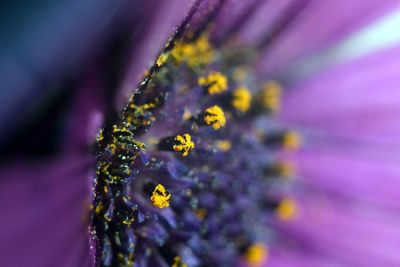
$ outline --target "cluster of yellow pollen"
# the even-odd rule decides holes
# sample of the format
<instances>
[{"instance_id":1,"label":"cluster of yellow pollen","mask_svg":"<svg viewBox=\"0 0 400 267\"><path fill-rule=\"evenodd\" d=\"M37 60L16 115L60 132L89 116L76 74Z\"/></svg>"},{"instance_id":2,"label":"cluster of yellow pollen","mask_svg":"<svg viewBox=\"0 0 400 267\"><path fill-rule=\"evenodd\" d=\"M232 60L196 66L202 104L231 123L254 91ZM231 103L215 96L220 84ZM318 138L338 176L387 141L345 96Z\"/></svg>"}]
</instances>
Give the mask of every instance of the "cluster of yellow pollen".
<instances>
[{"instance_id":1,"label":"cluster of yellow pollen","mask_svg":"<svg viewBox=\"0 0 400 267\"><path fill-rule=\"evenodd\" d=\"M295 173L295 167L292 162L286 161L288 162L284 161L286 162L280 162L277 167L278 167L278 170L281 176L286 177L290 177L294 175Z\"/></svg>"},{"instance_id":2,"label":"cluster of yellow pollen","mask_svg":"<svg viewBox=\"0 0 400 267\"><path fill-rule=\"evenodd\" d=\"M181 42L176 42L171 52L172 57L178 64L186 62L189 67L194 68L210 64L214 58L214 52L213 48L208 39L208 35L203 35L194 41L189 43Z\"/></svg>"},{"instance_id":3,"label":"cluster of yellow pollen","mask_svg":"<svg viewBox=\"0 0 400 267\"><path fill-rule=\"evenodd\" d=\"M156 65L159 67L163 66L167 60L169 56L169 54L167 53L163 53L157 58L156 63Z\"/></svg>"},{"instance_id":4,"label":"cluster of yellow pollen","mask_svg":"<svg viewBox=\"0 0 400 267\"><path fill-rule=\"evenodd\" d=\"M207 214L207 210L203 208L201 208L195 211L196 216L199 220L203 220Z\"/></svg>"},{"instance_id":5,"label":"cluster of yellow pollen","mask_svg":"<svg viewBox=\"0 0 400 267\"><path fill-rule=\"evenodd\" d=\"M276 210L276 215L282 220L289 220L293 218L297 215L298 209L296 202L292 199L288 198L286 198L281 201Z\"/></svg>"},{"instance_id":6,"label":"cluster of yellow pollen","mask_svg":"<svg viewBox=\"0 0 400 267\"><path fill-rule=\"evenodd\" d=\"M219 150L224 151L229 151L231 149L232 145L231 141L229 140L220 140L216 142L216 146Z\"/></svg>"},{"instance_id":7,"label":"cluster of yellow pollen","mask_svg":"<svg viewBox=\"0 0 400 267\"><path fill-rule=\"evenodd\" d=\"M220 129L220 128L225 126L226 122L226 119L223 111L219 106L215 105L211 107L206 109L204 113L205 113L204 118L204 122L209 125L210 125L216 130Z\"/></svg>"},{"instance_id":8,"label":"cluster of yellow pollen","mask_svg":"<svg viewBox=\"0 0 400 267\"><path fill-rule=\"evenodd\" d=\"M268 256L268 249L264 244L260 243L255 243L250 246L247 250L245 254L245 258L249 266L259 266L267 260Z\"/></svg>"},{"instance_id":9,"label":"cluster of yellow pollen","mask_svg":"<svg viewBox=\"0 0 400 267\"><path fill-rule=\"evenodd\" d=\"M219 72L212 72L208 74L208 75L204 77L200 77L198 80L198 84L202 86L207 87L208 93L211 95L222 93L228 89L228 80L226 76Z\"/></svg>"},{"instance_id":10,"label":"cluster of yellow pollen","mask_svg":"<svg viewBox=\"0 0 400 267\"><path fill-rule=\"evenodd\" d=\"M233 72L233 79L234 79L238 82L243 82L246 78L248 74L248 69L246 67L240 66L238 68L237 66Z\"/></svg>"},{"instance_id":11,"label":"cluster of yellow pollen","mask_svg":"<svg viewBox=\"0 0 400 267\"><path fill-rule=\"evenodd\" d=\"M302 142L302 138L300 134L296 132L292 131L289 131L285 133L283 139L283 147L287 149L292 150L299 148Z\"/></svg>"},{"instance_id":12,"label":"cluster of yellow pollen","mask_svg":"<svg viewBox=\"0 0 400 267\"><path fill-rule=\"evenodd\" d=\"M174 262L172 263L171 267L187 267L187 265L183 262L182 261L180 257L179 256L175 256L174 258Z\"/></svg>"},{"instance_id":13,"label":"cluster of yellow pollen","mask_svg":"<svg viewBox=\"0 0 400 267\"><path fill-rule=\"evenodd\" d=\"M159 184L158 184L152 193L151 200L154 206L155 206L161 209L164 208L169 207L169 201L171 197L171 194L169 194L163 185Z\"/></svg>"},{"instance_id":14,"label":"cluster of yellow pollen","mask_svg":"<svg viewBox=\"0 0 400 267\"><path fill-rule=\"evenodd\" d=\"M281 85L274 81L270 81L265 84L264 85L261 92L261 104L264 108L269 109L272 111L279 111L280 107L280 100L281 94L282 88L281 90Z\"/></svg>"},{"instance_id":15,"label":"cluster of yellow pollen","mask_svg":"<svg viewBox=\"0 0 400 267\"><path fill-rule=\"evenodd\" d=\"M174 140L178 142L178 144L174 145L173 148L176 151L182 152L182 154L184 157L188 155L190 151L194 149L195 145L192 141L190 135L186 133L187 134L181 135L177 135Z\"/></svg>"},{"instance_id":16,"label":"cluster of yellow pollen","mask_svg":"<svg viewBox=\"0 0 400 267\"><path fill-rule=\"evenodd\" d=\"M251 103L252 96L248 88L242 86L238 88L233 92L233 98L231 102L232 106L243 113L248 111L250 107Z\"/></svg>"}]
</instances>

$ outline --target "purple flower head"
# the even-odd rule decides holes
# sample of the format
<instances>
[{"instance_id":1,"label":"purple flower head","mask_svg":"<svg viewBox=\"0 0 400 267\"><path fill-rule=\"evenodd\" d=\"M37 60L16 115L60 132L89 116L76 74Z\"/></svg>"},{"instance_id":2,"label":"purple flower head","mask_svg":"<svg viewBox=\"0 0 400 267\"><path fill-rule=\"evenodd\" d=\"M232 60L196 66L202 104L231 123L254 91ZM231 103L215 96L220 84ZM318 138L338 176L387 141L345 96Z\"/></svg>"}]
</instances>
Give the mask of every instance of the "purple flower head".
<instances>
[{"instance_id":1,"label":"purple flower head","mask_svg":"<svg viewBox=\"0 0 400 267\"><path fill-rule=\"evenodd\" d=\"M0 255L5 266L194 266L399 266L400 260L396 249L400 240L397 211L398 155L396 69L399 50L395 48L319 70L300 78L293 66L301 66L305 56L325 50L397 5L396 1L320 1L306 0L278 1L198 0L191 4L181 1L140 3L136 1L100 4L93 7L84 3L46 7L45 20L36 19L38 36L47 41L49 54L41 60L45 48L35 46L39 37L31 38L23 31L19 36L27 41L28 52L22 57L38 70L38 77L18 60L19 51L9 55L1 66L10 74L4 82L9 92L15 89L15 102L5 102L0 119L11 123L9 132L2 130L2 178L0 182L0 199L5 203L0 231ZM71 34L58 35L53 25L39 23L47 20L70 30ZM62 8L80 11L70 17L53 15ZM60 43L80 45L68 57ZM39 97L23 109L20 104L33 96ZM20 111L14 118L9 115L16 110ZM82 27L76 27L73 21L81 22Z\"/></svg>"}]
</instances>

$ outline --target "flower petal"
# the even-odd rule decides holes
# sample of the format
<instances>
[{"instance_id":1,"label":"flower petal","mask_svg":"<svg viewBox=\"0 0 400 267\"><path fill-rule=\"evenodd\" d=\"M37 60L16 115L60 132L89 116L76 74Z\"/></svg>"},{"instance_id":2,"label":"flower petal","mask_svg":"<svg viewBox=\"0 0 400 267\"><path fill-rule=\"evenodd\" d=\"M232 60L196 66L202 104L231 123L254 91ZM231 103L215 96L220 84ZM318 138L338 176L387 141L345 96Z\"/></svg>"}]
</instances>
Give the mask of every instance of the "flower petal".
<instances>
[{"instance_id":1,"label":"flower petal","mask_svg":"<svg viewBox=\"0 0 400 267\"><path fill-rule=\"evenodd\" d=\"M87 159L74 155L70 155L39 163L27 162L23 165L21 162L3 163L1 168L3 177L0 181L0 203L3 203L2 210L2 220L0 224L2 240L0 247L2 263L5 266L88 266L89 260L89 250L87 228L87 217L89 190L88 178L91 162Z\"/></svg>"},{"instance_id":2,"label":"flower petal","mask_svg":"<svg viewBox=\"0 0 400 267\"><path fill-rule=\"evenodd\" d=\"M290 20L285 28L276 37L266 44L264 44L264 54L260 58L258 69L262 70L262 73L276 73L282 70L283 67L293 63L298 59L326 48L339 41L350 34L367 25L400 4L395 0L384 1L372 0L365 1L361 0L351 1L324 1L324 2L313 0L307 1L293 0L291 5L299 5L298 14L294 17L293 14L288 15L294 18L286 18L286 20ZM254 28L261 24L254 22ZM268 35L260 38L268 38ZM304 2L303 6L298 4Z\"/></svg>"},{"instance_id":3,"label":"flower petal","mask_svg":"<svg viewBox=\"0 0 400 267\"><path fill-rule=\"evenodd\" d=\"M157 2L157 5L149 5L150 9L147 15L138 22L141 26L131 37L129 42L131 43L130 47L124 56L128 62L122 82L119 86L119 90L116 101L117 107L122 107L133 93L145 71L155 60L157 55L162 49L164 44L173 31L175 27L184 17L190 6L187 1L181 0L175 1L161 1Z\"/></svg>"},{"instance_id":4,"label":"flower petal","mask_svg":"<svg viewBox=\"0 0 400 267\"><path fill-rule=\"evenodd\" d=\"M344 264L340 266L398 266L400 262L400 258L397 252L398 243L400 242L400 232L398 228L400 221L400 217L396 214L379 209L374 208L367 204L356 200L336 198L330 198L319 191L309 187L304 187L303 195L299 195L298 201L300 213L294 221L282 224L280 228L283 234L287 234L286 238L290 238L300 246L308 250L318 254L333 258Z\"/></svg>"},{"instance_id":5,"label":"flower petal","mask_svg":"<svg viewBox=\"0 0 400 267\"><path fill-rule=\"evenodd\" d=\"M287 123L300 128L324 133L328 135L335 135L350 138L354 140L358 139L384 142L399 145L400 127L399 119L400 109L400 94L397 86L400 49L396 48L377 53L371 56L338 66L315 76L306 81L299 84L288 90L282 103L283 109L279 119Z\"/></svg>"}]
</instances>

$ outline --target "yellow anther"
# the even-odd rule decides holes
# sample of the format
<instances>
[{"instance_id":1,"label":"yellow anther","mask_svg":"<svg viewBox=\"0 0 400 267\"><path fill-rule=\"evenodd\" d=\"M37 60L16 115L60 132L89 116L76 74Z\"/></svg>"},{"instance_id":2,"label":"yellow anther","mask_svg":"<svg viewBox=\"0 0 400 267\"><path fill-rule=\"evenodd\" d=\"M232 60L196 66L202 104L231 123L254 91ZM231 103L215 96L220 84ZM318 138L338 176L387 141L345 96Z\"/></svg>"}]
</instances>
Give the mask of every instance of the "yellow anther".
<instances>
[{"instance_id":1,"label":"yellow anther","mask_svg":"<svg viewBox=\"0 0 400 267\"><path fill-rule=\"evenodd\" d=\"M161 209L168 207L169 207L169 203L171 196L171 194L169 194L163 185L159 184L158 184L152 193L151 200L154 206L155 206Z\"/></svg>"},{"instance_id":2,"label":"yellow anther","mask_svg":"<svg viewBox=\"0 0 400 267\"><path fill-rule=\"evenodd\" d=\"M243 82L245 80L248 73L248 72L247 68L243 67L239 66L241 67L236 67L233 73L233 78L238 82Z\"/></svg>"},{"instance_id":3,"label":"yellow anther","mask_svg":"<svg viewBox=\"0 0 400 267\"><path fill-rule=\"evenodd\" d=\"M170 266L173 267L187 267L187 265L183 262L179 256L175 256L174 259L174 261L172 265Z\"/></svg>"},{"instance_id":4,"label":"yellow anther","mask_svg":"<svg viewBox=\"0 0 400 267\"><path fill-rule=\"evenodd\" d=\"M242 86L238 88L233 92L233 98L231 103L233 107L242 112L246 112L249 110L251 102L252 96L248 88Z\"/></svg>"},{"instance_id":5,"label":"yellow anther","mask_svg":"<svg viewBox=\"0 0 400 267\"><path fill-rule=\"evenodd\" d=\"M231 149L232 145L231 141L227 140L220 140L216 142L216 146L219 150L224 151L229 151Z\"/></svg>"},{"instance_id":6,"label":"yellow anther","mask_svg":"<svg viewBox=\"0 0 400 267\"><path fill-rule=\"evenodd\" d=\"M255 243L250 246L247 250L245 254L245 258L247 262L250 266L259 266L264 263L267 260L268 256L268 249L264 244L260 243Z\"/></svg>"},{"instance_id":7,"label":"yellow anther","mask_svg":"<svg viewBox=\"0 0 400 267\"><path fill-rule=\"evenodd\" d=\"M212 62L214 58L214 52L213 48L210 43L207 35L203 35L191 43L177 42L175 43L174 47L171 52L171 55L176 62L180 64L181 63L186 62L188 66L193 68L201 66L206 65Z\"/></svg>"},{"instance_id":8,"label":"yellow anther","mask_svg":"<svg viewBox=\"0 0 400 267\"><path fill-rule=\"evenodd\" d=\"M212 95L221 93L227 90L228 86L228 80L226 76L219 72L212 72L207 75L208 76L202 77L201 76L198 80L198 84L207 88L209 94Z\"/></svg>"},{"instance_id":9,"label":"yellow anther","mask_svg":"<svg viewBox=\"0 0 400 267\"><path fill-rule=\"evenodd\" d=\"M178 144L174 145L173 148L176 151L182 152L182 154L184 157L188 155L190 151L194 149L195 145L191 140L191 136L187 133L183 135L177 135L174 140L178 142Z\"/></svg>"},{"instance_id":10,"label":"yellow anther","mask_svg":"<svg viewBox=\"0 0 400 267\"><path fill-rule=\"evenodd\" d=\"M158 58L156 62L156 64L159 68L160 67L165 64L165 63L167 60L169 56L170 55L166 53L162 53Z\"/></svg>"},{"instance_id":11,"label":"yellow anther","mask_svg":"<svg viewBox=\"0 0 400 267\"><path fill-rule=\"evenodd\" d=\"M286 198L282 200L276 210L276 215L282 220L289 220L295 217L298 212L298 208L296 203L293 199L287 198Z\"/></svg>"},{"instance_id":12,"label":"yellow anther","mask_svg":"<svg viewBox=\"0 0 400 267\"><path fill-rule=\"evenodd\" d=\"M289 177L294 175L295 173L295 168L293 164L289 162L282 162L278 164L278 170L281 176L282 175L284 177Z\"/></svg>"},{"instance_id":13,"label":"yellow anther","mask_svg":"<svg viewBox=\"0 0 400 267\"><path fill-rule=\"evenodd\" d=\"M270 81L265 84L264 85L261 92L261 104L264 108L269 109L273 111L278 111L280 108L280 103L281 93L282 89L280 84L274 81Z\"/></svg>"},{"instance_id":14,"label":"yellow anther","mask_svg":"<svg viewBox=\"0 0 400 267\"><path fill-rule=\"evenodd\" d=\"M103 133L103 129L101 129L98 134L97 137L97 142L99 142L103 140L104 138Z\"/></svg>"},{"instance_id":15,"label":"yellow anther","mask_svg":"<svg viewBox=\"0 0 400 267\"><path fill-rule=\"evenodd\" d=\"M98 214L99 214L104 210L104 206L102 202L99 202L96 207L95 209L95 213Z\"/></svg>"},{"instance_id":16,"label":"yellow anther","mask_svg":"<svg viewBox=\"0 0 400 267\"><path fill-rule=\"evenodd\" d=\"M203 220L205 217L207 213L207 210L203 208L201 208L195 211L196 216L199 220Z\"/></svg>"},{"instance_id":17,"label":"yellow anther","mask_svg":"<svg viewBox=\"0 0 400 267\"><path fill-rule=\"evenodd\" d=\"M292 150L299 148L302 142L302 138L300 134L296 132L292 131L289 131L285 133L283 139L283 147L287 149Z\"/></svg>"},{"instance_id":18,"label":"yellow anther","mask_svg":"<svg viewBox=\"0 0 400 267\"><path fill-rule=\"evenodd\" d=\"M188 120L192 117L192 113L189 111L185 110L182 117L183 120Z\"/></svg>"},{"instance_id":19,"label":"yellow anther","mask_svg":"<svg viewBox=\"0 0 400 267\"><path fill-rule=\"evenodd\" d=\"M216 130L220 129L220 128L225 126L226 122L226 119L223 111L219 106L215 105L211 107L206 109L204 113L205 113L204 118L204 122L209 125L210 125Z\"/></svg>"}]
</instances>

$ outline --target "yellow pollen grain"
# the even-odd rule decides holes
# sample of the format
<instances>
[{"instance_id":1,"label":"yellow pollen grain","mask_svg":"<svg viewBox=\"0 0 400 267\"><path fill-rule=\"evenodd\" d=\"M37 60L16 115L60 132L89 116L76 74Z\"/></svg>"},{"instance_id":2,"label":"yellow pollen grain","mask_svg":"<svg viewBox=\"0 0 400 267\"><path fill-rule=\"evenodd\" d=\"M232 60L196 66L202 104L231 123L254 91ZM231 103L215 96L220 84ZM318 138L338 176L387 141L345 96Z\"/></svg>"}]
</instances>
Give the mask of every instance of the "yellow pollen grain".
<instances>
[{"instance_id":1,"label":"yellow pollen grain","mask_svg":"<svg viewBox=\"0 0 400 267\"><path fill-rule=\"evenodd\" d=\"M264 85L261 92L261 104L264 108L269 109L273 111L279 111L280 107L280 103L281 93L282 89L280 84L274 81L270 81L265 84Z\"/></svg>"},{"instance_id":2,"label":"yellow pollen grain","mask_svg":"<svg viewBox=\"0 0 400 267\"><path fill-rule=\"evenodd\" d=\"M259 266L265 262L267 260L268 256L268 249L264 244L260 243L255 243L250 246L247 250L245 254L245 258L247 262L250 266Z\"/></svg>"},{"instance_id":3,"label":"yellow pollen grain","mask_svg":"<svg viewBox=\"0 0 400 267\"><path fill-rule=\"evenodd\" d=\"M165 64L165 63L168 59L169 55L166 53L162 53L157 59L156 64L159 68L160 67Z\"/></svg>"},{"instance_id":4,"label":"yellow pollen grain","mask_svg":"<svg viewBox=\"0 0 400 267\"><path fill-rule=\"evenodd\" d=\"M190 135L186 133L187 134L181 135L177 135L174 140L178 142L178 144L174 145L173 148L176 151L182 152L182 154L185 158L189 153L190 151L194 149L195 145L192 141Z\"/></svg>"},{"instance_id":5,"label":"yellow pollen grain","mask_svg":"<svg viewBox=\"0 0 400 267\"><path fill-rule=\"evenodd\" d=\"M204 34L192 42L188 43L184 42L176 42L170 54L177 64L186 63L189 67L194 68L200 67L208 64L212 62L214 58L214 50L212 46L209 41L208 35Z\"/></svg>"},{"instance_id":6,"label":"yellow pollen grain","mask_svg":"<svg viewBox=\"0 0 400 267\"><path fill-rule=\"evenodd\" d=\"M239 66L241 67L236 67L234 71L233 72L233 78L238 82L243 82L246 78L248 74L248 69L245 67L243 67Z\"/></svg>"},{"instance_id":7,"label":"yellow pollen grain","mask_svg":"<svg viewBox=\"0 0 400 267\"><path fill-rule=\"evenodd\" d=\"M294 218L298 212L298 208L296 203L293 199L287 198L286 198L282 200L276 210L276 214L280 220L289 220Z\"/></svg>"},{"instance_id":8,"label":"yellow pollen grain","mask_svg":"<svg viewBox=\"0 0 400 267\"><path fill-rule=\"evenodd\" d=\"M169 203L171 196L171 194L169 194L163 185L159 184L158 184L152 193L151 200L154 206L155 206L161 209L168 207L169 207Z\"/></svg>"},{"instance_id":9,"label":"yellow pollen grain","mask_svg":"<svg viewBox=\"0 0 400 267\"><path fill-rule=\"evenodd\" d=\"M248 88L242 86L238 88L233 92L233 98L231 103L233 107L242 112L246 112L249 110L251 103L252 96Z\"/></svg>"},{"instance_id":10,"label":"yellow pollen grain","mask_svg":"<svg viewBox=\"0 0 400 267\"><path fill-rule=\"evenodd\" d=\"M187 267L187 265L183 262L182 261L180 257L179 256L175 256L174 258L174 262L172 263L171 267Z\"/></svg>"},{"instance_id":11,"label":"yellow pollen grain","mask_svg":"<svg viewBox=\"0 0 400 267\"><path fill-rule=\"evenodd\" d=\"M201 208L195 211L196 216L199 220L203 220L205 217L207 213L207 210L203 208Z\"/></svg>"},{"instance_id":12,"label":"yellow pollen grain","mask_svg":"<svg viewBox=\"0 0 400 267\"><path fill-rule=\"evenodd\" d=\"M205 110L204 121L206 124L210 125L216 130L220 129L220 128L225 126L226 122L226 119L223 111L219 106L215 105Z\"/></svg>"},{"instance_id":13,"label":"yellow pollen grain","mask_svg":"<svg viewBox=\"0 0 400 267\"><path fill-rule=\"evenodd\" d=\"M227 140L220 140L216 142L216 146L219 150L224 151L229 151L231 149L232 145L231 141Z\"/></svg>"},{"instance_id":14,"label":"yellow pollen grain","mask_svg":"<svg viewBox=\"0 0 400 267\"><path fill-rule=\"evenodd\" d=\"M283 146L285 149L294 150L300 147L300 146L302 142L302 138L300 134L296 132L292 131L289 131L285 133L283 139Z\"/></svg>"},{"instance_id":15,"label":"yellow pollen grain","mask_svg":"<svg viewBox=\"0 0 400 267\"><path fill-rule=\"evenodd\" d=\"M222 93L226 91L228 87L228 80L226 76L219 72L214 71L214 72L209 73L208 75L204 77L200 77L198 80L198 84L201 86L207 87L208 93L211 95L218 94Z\"/></svg>"},{"instance_id":16,"label":"yellow pollen grain","mask_svg":"<svg viewBox=\"0 0 400 267\"><path fill-rule=\"evenodd\" d=\"M183 120L188 120L192 117L192 113L189 111L185 110L182 117Z\"/></svg>"},{"instance_id":17,"label":"yellow pollen grain","mask_svg":"<svg viewBox=\"0 0 400 267\"><path fill-rule=\"evenodd\" d=\"M294 165L290 162L282 162L278 164L278 170L281 176L285 177L289 177L294 175L296 171Z\"/></svg>"}]
</instances>

